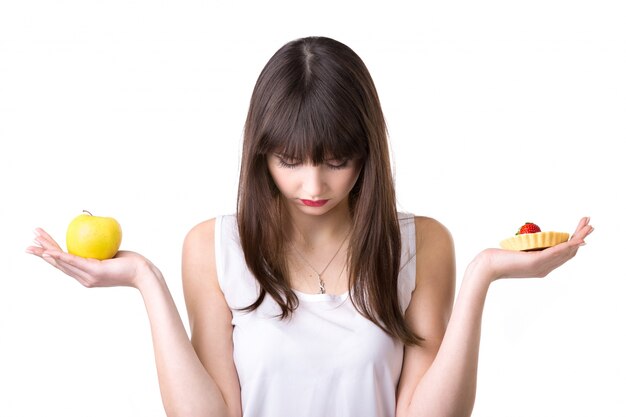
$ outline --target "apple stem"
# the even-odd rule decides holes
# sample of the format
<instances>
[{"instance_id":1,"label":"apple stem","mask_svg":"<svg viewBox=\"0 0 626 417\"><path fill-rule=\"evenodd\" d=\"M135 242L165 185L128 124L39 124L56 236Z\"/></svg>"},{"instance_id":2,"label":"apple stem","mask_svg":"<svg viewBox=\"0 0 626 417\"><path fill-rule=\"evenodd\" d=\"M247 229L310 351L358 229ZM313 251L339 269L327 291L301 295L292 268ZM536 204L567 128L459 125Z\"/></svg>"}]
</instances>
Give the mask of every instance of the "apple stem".
<instances>
[{"instance_id":1,"label":"apple stem","mask_svg":"<svg viewBox=\"0 0 626 417\"><path fill-rule=\"evenodd\" d=\"M82 211L85 213L87 213L91 216L93 216L92 213L88 212L90 211L84 210Z\"/></svg>"}]
</instances>

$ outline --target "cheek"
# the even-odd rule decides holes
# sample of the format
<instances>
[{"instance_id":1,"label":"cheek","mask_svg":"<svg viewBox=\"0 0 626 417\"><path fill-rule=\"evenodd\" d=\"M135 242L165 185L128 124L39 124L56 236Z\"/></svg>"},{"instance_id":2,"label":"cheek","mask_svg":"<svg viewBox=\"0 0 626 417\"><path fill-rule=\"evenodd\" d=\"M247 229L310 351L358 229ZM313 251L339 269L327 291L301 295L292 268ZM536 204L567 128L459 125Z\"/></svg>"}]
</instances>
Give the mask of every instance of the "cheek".
<instances>
[{"instance_id":1,"label":"cheek","mask_svg":"<svg viewBox=\"0 0 626 417\"><path fill-rule=\"evenodd\" d=\"M340 187L346 190L346 193L350 192L355 185L358 180L360 172L360 170L355 170L348 174L344 177L341 180L341 182Z\"/></svg>"},{"instance_id":2,"label":"cheek","mask_svg":"<svg viewBox=\"0 0 626 417\"><path fill-rule=\"evenodd\" d=\"M360 177L362 168L361 170L360 166L359 168L354 170L350 179L351 188L353 188L358 181Z\"/></svg>"},{"instance_id":3,"label":"cheek","mask_svg":"<svg viewBox=\"0 0 626 417\"><path fill-rule=\"evenodd\" d=\"M290 186L289 176L283 173L279 170L273 169L269 167L270 176L278 190L282 193L289 190Z\"/></svg>"}]
</instances>

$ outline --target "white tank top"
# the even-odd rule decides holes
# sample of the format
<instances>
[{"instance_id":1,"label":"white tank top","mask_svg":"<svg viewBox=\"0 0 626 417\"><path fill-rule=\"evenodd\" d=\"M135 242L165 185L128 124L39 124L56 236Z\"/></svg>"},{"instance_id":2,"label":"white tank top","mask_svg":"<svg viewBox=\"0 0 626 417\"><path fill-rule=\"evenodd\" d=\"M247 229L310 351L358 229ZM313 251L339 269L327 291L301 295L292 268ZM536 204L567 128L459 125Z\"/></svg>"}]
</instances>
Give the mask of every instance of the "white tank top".
<instances>
[{"instance_id":1,"label":"white tank top","mask_svg":"<svg viewBox=\"0 0 626 417\"><path fill-rule=\"evenodd\" d=\"M236 310L251 304L257 299L260 287L246 265L240 243L235 215L217 217L215 224L215 249L218 280L233 315L234 360L240 382L243 417L392 417L395 413L396 388L399 380L403 359L403 344L384 333L380 328L357 312L347 293L341 295L296 293L300 303L290 319L280 320L281 309L268 294L259 308L249 313ZM415 236L413 215L399 214L402 243L401 269L398 281L399 300L403 313L408 306L415 284Z\"/></svg>"}]
</instances>

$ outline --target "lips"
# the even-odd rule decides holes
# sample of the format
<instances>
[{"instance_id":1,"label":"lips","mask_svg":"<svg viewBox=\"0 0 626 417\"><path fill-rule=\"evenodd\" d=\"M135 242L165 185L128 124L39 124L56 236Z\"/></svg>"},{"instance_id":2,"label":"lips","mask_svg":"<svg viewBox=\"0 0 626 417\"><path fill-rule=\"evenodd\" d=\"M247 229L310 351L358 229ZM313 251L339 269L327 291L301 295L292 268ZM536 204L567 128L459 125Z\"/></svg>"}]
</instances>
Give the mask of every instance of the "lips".
<instances>
[{"instance_id":1,"label":"lips","mask_svg":"<svg viewBox=\"0 0 626 417\"><path fill-rule=\"evenodd\" d=\"M318 200L312 201L314 200L309 200L301 199L301 202L305 205L311 207L321 207L325 205L329 200Z\"/></svg>"}]
</instances>

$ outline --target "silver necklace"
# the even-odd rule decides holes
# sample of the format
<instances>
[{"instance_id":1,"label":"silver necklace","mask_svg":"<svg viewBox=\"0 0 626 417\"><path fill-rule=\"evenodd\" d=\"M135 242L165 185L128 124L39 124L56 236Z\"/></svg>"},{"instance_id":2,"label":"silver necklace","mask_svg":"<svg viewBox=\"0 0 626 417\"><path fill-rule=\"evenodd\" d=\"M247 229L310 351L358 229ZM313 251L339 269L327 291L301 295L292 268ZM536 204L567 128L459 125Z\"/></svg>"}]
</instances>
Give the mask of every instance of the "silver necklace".
<instances>
[{"instance_id":1,"label":"silver necklace","mask_svg":"<svg viewBox=\"0 0 626 417\"><path fill-rule=\"evenodd\" d=\"M330 260L322 270L321 272L318 272L296 247L292 243L292 246L295 251L300 257L317 276L318 280L319 288L319 294L325 294L326 292L324 279L323 281L322 276L336 257L340 251L348 237L350 233L348 232L339 246L337 250L333 256ZM343 267L341 271L343 273Z\"/></svg>"}]
</instances>

